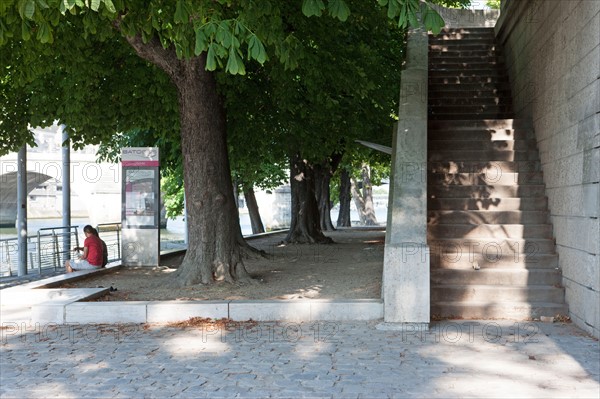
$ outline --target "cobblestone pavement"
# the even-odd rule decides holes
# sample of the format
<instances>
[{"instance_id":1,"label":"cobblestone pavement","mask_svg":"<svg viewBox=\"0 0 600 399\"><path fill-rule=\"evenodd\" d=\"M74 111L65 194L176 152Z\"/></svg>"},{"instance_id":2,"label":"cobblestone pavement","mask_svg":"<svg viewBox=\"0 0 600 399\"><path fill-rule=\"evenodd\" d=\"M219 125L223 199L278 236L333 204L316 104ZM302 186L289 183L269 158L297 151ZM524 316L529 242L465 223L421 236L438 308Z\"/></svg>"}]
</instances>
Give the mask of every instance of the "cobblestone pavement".
<instances>
[{"instance_id":1,"label":"cobblestone pavement","mask_svg":"<svg viewBox=\"0 0 600 399\"><path fill-rule=\"evenodd\" d=\"M7 322L1 331L0 356L0 398L73 397L99 398L110 397L261 398L265 397L288 398L307 397L332 398L477 397L600 398L599 370L600 354L599 342L571 325L500 321L455 321L432 324L429 332L418 332L409 327L398 331L379 331L374 322L260 323L249 328L240 326L179 328L166 326L118 325L103 326L87 325L21 327Z\"/></svg>"}]
</instances>

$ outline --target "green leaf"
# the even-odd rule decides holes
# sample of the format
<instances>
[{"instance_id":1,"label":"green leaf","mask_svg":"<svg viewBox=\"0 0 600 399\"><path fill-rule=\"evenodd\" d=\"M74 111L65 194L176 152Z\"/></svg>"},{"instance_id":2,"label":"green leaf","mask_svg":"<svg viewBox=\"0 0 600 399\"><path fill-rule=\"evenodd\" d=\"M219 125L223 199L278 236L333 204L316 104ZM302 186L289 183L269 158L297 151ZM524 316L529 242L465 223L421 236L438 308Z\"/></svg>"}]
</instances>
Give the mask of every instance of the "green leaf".
<instances>
[{"instance_id":1,"label":"green leaf","mask_svg":"<svg viewBox=\"0 0 600 399\"><path fill-rule=\"evenodd\" d=\"M37 0L37 4L39 5L41 9L48 9L49 7L49 6L46 1L47 0Z\"/></svg>"},{"instance_id":2,"label":"green leaf","mask_svg":"<svg viewBox=\"0 0 600 399\"><path fill-rule=\"evenodd\" d=\"M22 20L22 28L21 30L22 34L22 38L25 42L26 41L30 40L31 36L30 28L25 20Z\"/></svg>"},{"instance_id":3,"label":"green leaf","mask_svg":"<svg viewBox=\"0 0 600 399\"><path fill-rule=\"evenodd\" d=\"M419 26L419 22L415 13L411 10L408 11L408 16L409 22L412 27L417 27Z\"/></svg>"},{"instance_id":4,"label":"green leaf","mask_svg":"<svg viewBox=\"0 0 600 399\"><path fill-rule=\"evenodd\" d=\"M328 6L329 13L334 17L339 19L341 21L346 21L350 14L350 10L344 0L330 0Z\"/></svg>"},{"instance_id":5,"label":"green leaf","mask_svg":"<svg viewBox=\"0 0 600 399\"><path fill-rule=\"evenodd\" d=\"M104 4L107 9L110 13L116 13L116 9L112 1L113 0L104 0Z\"/></svg>"},{"instance_id":6,"label":"green leaf","mask_svg":"<svg viewBox=\"0 0 600 399\"><path fill-rule=\"evenodd\" d=\"M423 7L422 13L423 23L428 31L430 31L436 35L440 33L441 29L445 26L445 22L438 12L427 5Z\"/></svg>"},{"instance_id":7,"label":"green leaf","mask_svg":"<svg viewBox=\"0 0 600 399\"><path fill-rule=\"evenodd\" d=\"M33 16L35 12L35 4L34 0L21 0L19 3L19 13L21 17L21 19L27 19L32 20Z\"/></svg>"},{"instance_id":8,"label":"green leaf","mask_svg":"<svg viewBox=\"0 0 600 399\"><path fill-rule=\"evenodd\" d=\"M407 11L405 7L402 7L400 10L400 14L398 20L399 24L398 26L402 28L408 27L407 26L407 21L408 23L407 15Z\"/></svg>"},{"instance_id":9,"label":"green leaf","mask_svg":"<svg viewBox=\"0 0 600 399\"><path fill-rule=\"evenodd\" d=\"M215 44L211 43L208 47L207 58L206 65L206 69L210 71L214 71L216 69L217 63L216 65L216 60L214 48Z\"/></svg>"},{"instance_id":10,"label":"green leaf","mask_svg":"<svg viewBox=\"0 0 600 399\"><path fill-rule=\"evenodd\" d=\"M207 38L204 32L200 27L196 31L196 41L195 46L194 53L197 57L199 55L208 48L207 39Z\"/></svg>"},{"instance_id":11,"label":"green leaf","mask_svg":"<svg viewBox=\"0 0 600 399\"><path fill-rule=\"evenodd\" d=\"M252 35L249 40L248 47L248 59L252 58L262 64L266 61L267 57L265 49L263 44L260 40L256 35Z\"/></svg>"},{"instance_id":12,"label":"green leaf","mask_svg":"<svg viewBox=\"0 0 600 399\"><path fill-rule=\"evenodd\" d=\"M233 35L229 28L230 28L229 24L224 21L220 24L217 38L219 39L217 39L224 47L228 49L232 47L234 47L235 40ZM238 41L238 45L239 47L239 43Z\"/></svg>"},{"instance_id":13,"label":"green leaf","mask_svg":"<svg viewBox=\"0 0 600 399\"><path fill-rule=\"evenodd\" d=\"M185 5L185 1L183 0L178 0L177 2L176 9L174 17L174 22L177 23L187 23L188 21L189 16Z\"/></svg>"},{"instance_id":14,"label":"green leaf","mask_svg":"<svg viewBox=\"0 0 600 399\"><path fill-rule=\"evenodd\" d=\"M239 69L238 60L237 61L235 50L234 52L232 48L229 53L228 61L226 67L226 72L233 74L231 75L235 75L237 74Z\"/></svg>"},{"instance_id":15,"label":"green leaf","mask_svg":"<svg viewBox=\"0 0 600 399\"><path fill-rule=\"evenodd\" d=\"M53 41L53 37L51 29L47 22L42 22L39 26L36 38L42 43L52 43Z\"/></svg>"},{"instance_id":16,"label":"green leaf","mask_svg":"<svg viewBox=\"0 0 600 399\"><path fill-rule=\"evenodd\" d=\"M302 11L304 15L308 17L313 16L320 16L322 12L325 8L325 6L322 0L303 0Z\"/></svg>"},{"instance_id":17,"label":"green leaf","mask_svg":"<svg viewBox=\"0 0 600 399\"><path fill-rule=\"evenodd\" d=\"M33 19L33 16L35 12L35 4L34 0L28 0L26 4L25 15L28 19Z\"/></svg>"},{"instance_id":18,"label":"green leaf","mask_svg":"<svg viewBox=\"0 0 600 399\"><path fill-rule=\"evenodd\" d=\"M90 8L94 11L96 11L97 12L100 6L101 2L101 0L91 0Z\"/></svg>"},{"instance_id":19,"label":"green leaf","mask_svg":"<svg viewBox=\"0 0 600 399\"><path fill-rule=\"evenodd\" d=\"M388 18L392 19L396 17L398 14L400 10L397 0L390 0L388 4L388 11L387 16L388 14Z\"/></svg>"}]
</instances>

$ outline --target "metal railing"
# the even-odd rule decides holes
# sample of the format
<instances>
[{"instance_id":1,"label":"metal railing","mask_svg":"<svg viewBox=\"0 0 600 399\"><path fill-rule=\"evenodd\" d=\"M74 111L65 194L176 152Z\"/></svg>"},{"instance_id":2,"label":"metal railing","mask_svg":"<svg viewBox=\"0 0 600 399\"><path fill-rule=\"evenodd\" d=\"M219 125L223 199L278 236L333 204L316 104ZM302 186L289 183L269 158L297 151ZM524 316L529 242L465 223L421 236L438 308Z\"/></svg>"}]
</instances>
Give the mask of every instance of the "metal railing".
<instances>
[{"instance_id":1,"label":"metal railing","mask_svg":"<svg viewBox=\"0 0 600 399\"><path fill-rule=\"evenodd\" d=\"M49 269L53 267L55 271L63 267L66 260L73 258L74 252L72 243L74 242L76 247L79 247L78 226L62 226L60 227L43 228L38 230L35 250L38 273L42 274L42 269ZM32 252L30 248L28 243L28 251L31 258Z\"/></svg>"},{"instance_id":2,"label":"metal railing","mask_svg":"<svg viewBox=\"0 0 600 399\"><path fill-rule=\"evenodd\" d=\"M64 262L69 258L73 258L73 252L71 248L73 242L77 247L79 242L77 226L65 226L63 227L57 227L40 229L35 236L27 236L27 273L37 270L40 275L43 270L53 269L55 271L64 267ZM19 245L17 236L12 238L0 239L0 277L10 277L18 274L19 264Z\"/></svg>"},{"instance_id":3,"label":"metal railing","mask_svg":"<svg viewBox=\"0 0 600 399\"><path fill-rule=\"evenodd\" d=\"M52 270L56 271L64 268L65 260L76 258L76 253L73 248L79 246L80 239L78 226L60 226L40 229L35 236L27 236L27 274L36 271L40 274L44 271ZM19 250L18 237L0 239L0 277L9 277L18 275ZM108 262L118 261L121 257L121 223L109 223L96 225L100 238L107 244L108 254Z\"/></svg>"},{"instance_id":4,"label":"metal railing","mask_svg":"<svg viewBox=\"0 0 600 399\"><path fill-rule=\"evenodd\" d=\"M0 239L0 277L5 276L12 276L18 269L18 238L12 238Z\"/></svg>"}]
</instances>

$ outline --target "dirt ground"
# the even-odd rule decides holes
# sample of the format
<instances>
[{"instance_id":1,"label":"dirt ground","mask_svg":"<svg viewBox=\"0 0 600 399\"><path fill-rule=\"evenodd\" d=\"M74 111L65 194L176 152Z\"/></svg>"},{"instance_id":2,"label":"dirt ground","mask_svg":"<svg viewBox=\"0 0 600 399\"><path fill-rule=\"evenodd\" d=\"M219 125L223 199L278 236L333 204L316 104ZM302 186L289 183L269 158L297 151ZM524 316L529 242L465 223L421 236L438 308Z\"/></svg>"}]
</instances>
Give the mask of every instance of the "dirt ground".
<instances>
[{"instance_id":1,"label":"dirt ground","mask_svg":"<svg viewBox=\"0 0 600 399\"><path fill-rule=\"evenodd\" d=\"M383 264L384 230L343 229L326 234L336 242L331 245L281 245L284 233L250 240L250 244L267 252L267 258L249 259L245 261L246 268L255 280L254 284L235 285L223 282L211 285L199 285L177 289L161 287L181 261L182 256L170 258L161 263L161 267L149 268L124 268L113 273L71 283L65 287L77 288L90 287L112 287L118 289L100 300L115 301L202 300L265 299L297 299L301 298L340 299L369 299L381 297L381 283Z\"/></svg>"}]
</instances>

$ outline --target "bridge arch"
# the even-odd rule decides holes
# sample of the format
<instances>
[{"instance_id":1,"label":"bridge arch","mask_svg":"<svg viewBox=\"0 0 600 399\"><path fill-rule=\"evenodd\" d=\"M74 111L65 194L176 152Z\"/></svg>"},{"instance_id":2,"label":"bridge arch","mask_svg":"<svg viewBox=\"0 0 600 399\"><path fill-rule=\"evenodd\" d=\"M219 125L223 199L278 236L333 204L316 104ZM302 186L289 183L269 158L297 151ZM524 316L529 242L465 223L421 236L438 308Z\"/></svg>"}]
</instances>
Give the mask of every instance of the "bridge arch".
<instances>
[{"instance_id":1,"label":"bridge arch","mask_svg":"<svg viewBox=\"0 0 600 399\"><path fill-rule=\"evenodd\" d=\"M15 227L17 211L17 184L18 186L17 172L8 172L0 176L0 227ZM41 184L44 183L52 178L52 176L32 171L27 171L27 194L28 194Z\"/></svg>"}]
</instances>

